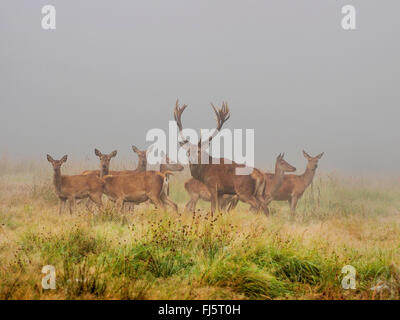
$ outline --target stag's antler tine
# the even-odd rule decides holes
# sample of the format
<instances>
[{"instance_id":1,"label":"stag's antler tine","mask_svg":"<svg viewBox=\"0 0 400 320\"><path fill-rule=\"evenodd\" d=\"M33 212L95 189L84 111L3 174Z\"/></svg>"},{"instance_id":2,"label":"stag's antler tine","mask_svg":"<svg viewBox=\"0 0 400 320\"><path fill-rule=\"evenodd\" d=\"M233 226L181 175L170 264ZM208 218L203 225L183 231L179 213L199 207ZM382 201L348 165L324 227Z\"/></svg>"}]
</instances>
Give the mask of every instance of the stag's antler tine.
<instances>
[{"instance_id":1,"label":"stag's antler tine","mask_svg":"<svg viewBox=\"0 0 400 320\"><path fill-rule=\"evenodd\" d=\"M180 135L182 139L185 143L189 141L184 137L182 132L183 128L181 120L181 116L187 105L185 104L181 107L179 107L179 100L177 100L176 103L174 110L174 118L177 124L179 131Z\"/></svg>"},{"instance_id":2,"label":"stag's antler tine","mask_svg":"<svg viewBox=\"0 0 400 320\"><path fill-rule=\"evenodd\" d=\"M217 125L216 129L211 137L209 137L207 141L204 143L208 143L218 134L222 127L224 123L230 118L229 109L226 102L222 102L222 107L220 108L215 107L213 103L211 103L211 105L215 113L216 117Z\"/></svg>"},{"instance_id":3,"label":"stag's antler tine","mask_svg":"<svg viewBox=\"0 0 400 320\"><path fill-rule=\"evenodd\" d=\"M217 126L217 130L220 130L218 129L220 126L220 116L219 111L213 104L212 102L211 105L214 111L216 116Z\"/></svg>"},{"instance_id":4,"label":"stag's antler tine","mask_svg":"<svg viewBox=\"0 0 400 320\"><path fill-rule=\"evenodd\" d=\"M230 117L230 111L228 105L227 101L226 103L225 101L225 109L227 117L226 117L225 121L227 121Z\"/></svg>"}]
</instances>

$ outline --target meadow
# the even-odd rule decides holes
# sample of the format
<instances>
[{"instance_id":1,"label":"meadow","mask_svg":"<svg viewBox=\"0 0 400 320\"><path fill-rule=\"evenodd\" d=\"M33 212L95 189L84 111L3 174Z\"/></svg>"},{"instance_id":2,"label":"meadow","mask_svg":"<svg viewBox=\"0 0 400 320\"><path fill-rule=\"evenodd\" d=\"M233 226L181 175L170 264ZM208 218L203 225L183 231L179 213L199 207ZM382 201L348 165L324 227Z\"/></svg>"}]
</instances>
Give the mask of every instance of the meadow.
<instances>
[{"instance_id":1,"label":"meadow","mask_svg":"<svg viewBox=\"0 0 400 320\"><path fill-rule=\"evenodd\" d=\"M119 213L104 196L105 208L96 214L88 212L84 203L78 205L77 210L72 216L67 210L58 216L58 202L52 182L52 169L45 159L41 162L12 161L3 157L0 161L0 299L400 299L400 177L359 177L343 176L337 173L317 173L313 183L299 202L295 221L289 222L289 208L286 202L271 202L271 217L249 212L246 205L240 204L233 212L211 215L208 211L209 203L200 203L197 213L183 213L184 205L189 198L182 184L189 175L187 170L172 177L170 196L179 206L179 214L158 211L148 204L137 206L133 212ZM44 276L41 272L43 265L53 265L56 270L56 290L44 290L40 282ZM345 290L342 286L342 267L349 264L356 269L356 288ZM87 168L87 163L66 163L63 173L78 173ZM112 165L117 169L126 165L117 161Z\"/></svg>"}]
</instances>

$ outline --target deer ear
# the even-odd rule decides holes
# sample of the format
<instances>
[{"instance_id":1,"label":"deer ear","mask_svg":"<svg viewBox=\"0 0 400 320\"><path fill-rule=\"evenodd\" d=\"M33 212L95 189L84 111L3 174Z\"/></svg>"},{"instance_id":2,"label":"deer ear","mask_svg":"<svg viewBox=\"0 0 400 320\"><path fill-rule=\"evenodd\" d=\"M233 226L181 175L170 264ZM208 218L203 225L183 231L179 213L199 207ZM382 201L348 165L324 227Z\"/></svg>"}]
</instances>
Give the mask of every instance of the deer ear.
<instances>
[{"instance_id":1,"label":"deer ear","mask_svg":"<svg viewBox=\"0 0 400 320\"><path fill-rule=\"evenodd\" d=\"M110 155L111 157L115 157L117 154L117 150L114 150Z\"/></svg>"},{"instance_id":2,"label":"deer ear","mask_svg":"<svg viewBox=\"0 0 400 320\"><path fill-rule=\"evenodd\" d=\"M139 153L140 150L136 147L137 146L132 145L132 149L135 153Z\"/></svg>"},{"instance_id":3,"label":"deer ear","mask_svg":"<svg viewBox=\"0 0 400 320\"><path fill-rule=\"evenodd\" d=\"M309 160L309 159L313 158L303 150L303 154L305 158Z\"/></svg>"},{"instance_id":4,"label":"deer ear","mask_svg":"<svg viewBox=\"0 0 400 320\"><path fill-rule=\"evenodd\" d=\"M321 159L321 158L324 154L324 152L320 153L320 154L316 156L316 158Z\"/></svg>"},{"instance_id":5,"label":"deer ear","mask_svg":"<svg viewBox=\"0 0 400 320\"><path fill-rule=\"evenodd\" d=\"M96 156L101 157L102 153L96 148L95 149L95 154Z\"/></svg>"},{"instance_id":6,"label":"deer ear","mask_svg":"<svg viewBox=\"0 0 400 320\"><path fill-rule=\"evenodd\" d=\"M47 160L52 163L54 160L48 153L47 156Z\"/></svg>"},{"instance_id":7,"label":"deer ear","mask_svg":"<svg viewBox=\"0 0 400 320\"><path fill-rule=\"evenodd\" d=\"M64 155L61 159L60 161L64 163L67 161L68 156L66 155Z\"/></svg>"}]
</instances>

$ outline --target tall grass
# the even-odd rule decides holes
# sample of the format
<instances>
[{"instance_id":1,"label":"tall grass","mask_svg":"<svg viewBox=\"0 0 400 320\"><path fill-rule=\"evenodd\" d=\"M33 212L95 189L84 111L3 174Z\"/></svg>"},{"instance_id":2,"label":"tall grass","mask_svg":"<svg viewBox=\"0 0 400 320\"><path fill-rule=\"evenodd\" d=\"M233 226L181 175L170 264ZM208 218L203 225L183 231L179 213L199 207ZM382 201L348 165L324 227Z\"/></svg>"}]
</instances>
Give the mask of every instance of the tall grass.
<instances>
[{"instance_id":1,"label":"tall grass","mask_svg":"<svg viewBox=\"0 0 400 320\"><path fill-rule=\"evenodd\" d=\"M344 177L334 174L317 175L312 186L305 193L299 203L295 222L289 222L289 209L286 202L272 202L271 217L249 212L248 207L241 203L234 212L211 215L208 211L209 203L200 203L197 213L182 213L188 197L182 185L188 172L172 177L170 197L179 204L180 214L158 211L148 204L136 206L134 212L118 213L111 203L106 203L104 210L95 215L86 211L85 203L81 204L73 215L57 213L57 201L51 181L51 170L45 166L34 164L14 166L2 159L0 165L0 299L285 299L400 299L400 183L395 179ZM56 269L56 290L44 290L41 285L43 265L53 265ZM342 267L350 264L357 270L355 291L342 289ZM83 171L80 165L72 165L66 170L71 173Z\"/></svg>"}]
</instances>

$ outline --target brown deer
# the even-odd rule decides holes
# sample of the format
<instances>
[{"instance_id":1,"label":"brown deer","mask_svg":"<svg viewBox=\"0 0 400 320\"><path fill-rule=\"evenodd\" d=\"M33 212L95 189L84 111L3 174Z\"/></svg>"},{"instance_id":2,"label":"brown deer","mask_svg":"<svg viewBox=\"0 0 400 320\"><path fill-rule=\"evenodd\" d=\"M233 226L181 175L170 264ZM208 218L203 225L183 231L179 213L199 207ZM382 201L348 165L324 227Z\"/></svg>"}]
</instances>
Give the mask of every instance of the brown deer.
<instances>
[{"instance_id":1,"label":"brown deer","mask_svg":"<svg viewBox=\"0 0 400 320\"><path fill-rule=\"evenodd\" d=\"M162 153L163 162L160 165L159 170L162 174L168 171L173 172L178 172L183 170L185 168L180 164L172 162L166 154ZM143 172L141 171L146 171L147 165L147 154L148 150L141 150L134 146L132 146L134 152L138 154L139 160L139 164L136 170L136 171ZM169 180L167 180L168 184L168 185L166 189L167 195L169 195Z\"/></svg>"},{"instance_id":2,"label":"brown deer","mask_svg":"<svg viewBox=\"0 0 400 320\"><path fill-rule=\"evenodd\" d=\"M67 155L63 156L60 160L55 160L49 155L47 155L47 160L53 165L54 173L53 180L56 192L60 200L59 214L61 214L68 199L70 215L75 207L77 198L78 199L90 198L100 209L102 206L102 196L104 184L103 180L95 175L73 175L69 176L65 175L61 175L61 165L67 161Z\"/></svg>"},{"instance_id":3,"label":"brown deer","mask_svg":"<svg viewBox=\"0 0 400 320\"><path fill-rule=\"evenodd\" d=\"M324 151L318 155L313 157L308 154L303 150L303 154L308 162L305 171L302 175L285 175L282 183L280 187L275 191L273 196L273 200L282 201L288 201L290 206L291 214L291 218L294 218L296 208L298 200L299 200L308 186L312 183L316 170L318 166L318 162L324 154ZM272 181L273 177L270 175L266 176L268 186L268 181Z\"/></svg>"},{"instance_id":4,"label":"brown deer","mask_svg":"<svg viewBox=\"0 0 400 320\"><path fill-rule=\"evenodd\" d=\"M155 171L144 171L127 174L113 175L108 175L103 178L105 183L104 192L111 200L116 202L119 209L121 211L125 202L137 204L144 202L150 199L157 208L165 209L165 205L169 205L176 213L178 210L178 206L167 197L168 176L172 174L169 170L163 173Z\"/></svg>"},{"instance_id":5,"label":"brown deer","mask_svg":"<svg viewBox=\"0 0 400 320\"><path fill-rule=\"evenodd\" d=\"M145 171L147 162L146 157L146 151L141 151L136 146L132 146L133 151L137 154L139 159L137 168L133 170L129 170L111 171L109 169L111 159L117 155L117 151L116 150L109 154L103 154L97 149L95 149L95 155L99 157L100 161L100 170L88 170L81 173L85 175L94 174L100 177L100 176L111 175L128 174L136 172Z\"/></svg>"},{"instance_id":6,"label":"brown deer","mask_svg":"<svg viewBox=\"0 0 400 320\"><path fill-rule=\"evenodd\" d=\"M275 166L275 173L264 173L266 180L266 186L264 190L264 196L266 200L266 205L269 205L275 198L277 192L281 186L284 180L285 172L293 172L297 169L284 160L284 153L278 155L276 159ZM238 202L237 196L233 197L229 204L229 210L235 208Z\"/></svg>"},{"instance_id":7,"label":"brown deer","mask_svg":"<svg viewBox=\"0 0 400 320\"><path fill-rule=\"evenodd\" d=\"M263 208L265 213L266 208L264 204L263 192L265 185L265 179L263 174L258 170L254 168L250 175L236 175L236 169L245 166L223 158L215 159L209 154L204 151L208 146L211 141L219 132L224 124L230 117L229 110L227 103L223 103L221 108L217 109L212 103L211 105L216 115L217 125L216 129L213 134L204 142L200 138L197 144L191 144L188 139L184 137L181 116L187 105L180 106L177 100L174 111L174 117L182 140L180 143L187 151L187 155L189 159L189 166L192 177L203 183L207 188L211 196L211 212L219 211L223 194L237 195L241 201L248 203L253 208ZM201 160L208 157L208 163L201 164Z\"/></svg>"},{"instance_id":8,"label":"brown deer","mask_svg":"<svg viewBox=\"0 0 400 320\"><path fill-rule=\"evenodd\" d=\"M104 192L111 200L116 202L120 210L123 208L124 203L137 204L150 200L157 208L165 209L165 205L172 207L175 212L179 211L177 205L168 198L169 182L169 175L172 175L172 171L180 171L184 169L180 164L170 163L169 159L166 155L167 163L160 165L160 172L152 170L146 171L147 165L147 150L141 150L133 145L132 150L138 155L139 159L138 165L135 170L128 170L120 171L114 174L104 176L105 185Z\"/></svg>"},{"instance_id":9,"label":"brown deer","mask_svg":"<svg viewBox=\"0 0 400 320\"><path fill-rule=\"evenodd\" d=\"M141 150L136 147L137 146L132 145L132 149L138 156L138 164L136 169L134 170L137 172L141 172L146 171L147 165L147 150Z\"/></svg>"},{"instance_id":10,"label":"brown deer","mask_svg":"<svg viewBox=\"0 0 400 320\"><path fill-rule=\"evenodd\" d=\"M101 177L112 176L123 176L146 172L147 160L147 150L141 150L133 145L132 150L137 154L139 159L137 168L133 170L109 171L110 159L116 156L116 151L107 155L103 154L97 149L95 149L95 154L99 157L101 170L85 171L85 174L94 174ZM168 204L174 208L174 211L177 208L175 204L167 198L169 185L169 175L172 175L171 171L178 171L183 170L183 166L173 163L167 163L165 164L161 164L160 171L165 175L162 186L163 186L162 192L166 192L166 194L160 196L162 203ZM134 191L132 185L136 183L141 184L139 183L150 181L153 177L151 173L147 175L130 176L134 183L124 184L130 187L131 192L143 192L144 190L151 193L152 189L148 187ZM144 201L126 199L120 204L121 198L118 204L121 210L124 203L130 204L131 209L133 209L133 203L139 203ZM112 193L118 194L118 190L108 185L107 187L110 192L105 194L113 201L117 201L115 196L109 195ZM158 189L157 185L159 182L157 177L155 177L156 183L155 189ZM151 195L147 198L155 203ZM168 156L168 162L170 162ZM125 179L120 179L121 181ZM109 179L104 181L111 180Z\"/></svg>"},{"instance_id":11,"label":"brown deer","mask_svg":"<svg viewBox=\"0 0 400 320\"><path fill-rule=\"evenodd\" d=\"M211 195L207 188L205 184L194 178L191 178L185 182L184 186L190 197L190 199L187 203L185 207L185 211L193 212L196 208L196 205L199 199L209 202L211 201ZM220 206L221 210L225 210L231 202L233 200L233 196L228 194L224 194L221 199Z\"/></svg>"},{"instance_id":12,"label":"brown deer","mask_svg":"<svg viewBox=\"0 0 400 320\"><path fill-rule=\"evenodd\" d=\"M111 174L117 174L115 173L119 171L109 171L110 162L112 158L114 158L117 154L117 150L114 151L109 154L102 154L96 147L95 151L95 155L99 157L100 161L100 170L87 170L82 172L83 175L91 175L93 174L98 176L101 177L104 175Z\"/></svg>"},{"instance_id":13,"label":"brown deer","mask_svg":"<svg viewBox=\"0 0 400 320\"><path fill-rule=\"evenodd\" d=\"M159 171L163 173L167 171L177 172L178 171L182 171L184 168L181 164L175 163L171 161L167 155L163 154L162 153L162 158L165 158L164 159L160 165ZM141 150L134 146L132 146L133 151L138 154L139 160L139 164L136 170L137 171L146 171L147 165L147 154L148 150Z\"/></svg>"}]
</instances>

